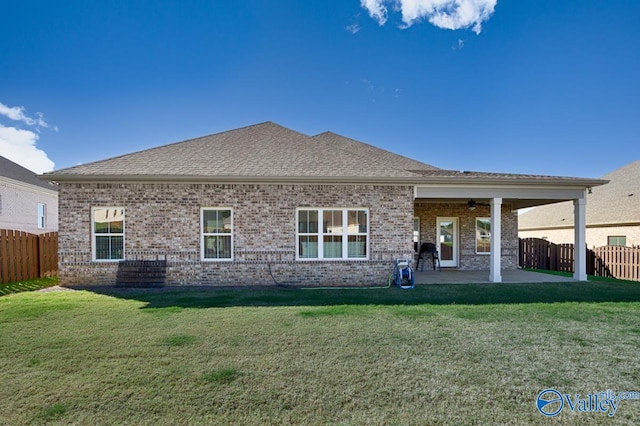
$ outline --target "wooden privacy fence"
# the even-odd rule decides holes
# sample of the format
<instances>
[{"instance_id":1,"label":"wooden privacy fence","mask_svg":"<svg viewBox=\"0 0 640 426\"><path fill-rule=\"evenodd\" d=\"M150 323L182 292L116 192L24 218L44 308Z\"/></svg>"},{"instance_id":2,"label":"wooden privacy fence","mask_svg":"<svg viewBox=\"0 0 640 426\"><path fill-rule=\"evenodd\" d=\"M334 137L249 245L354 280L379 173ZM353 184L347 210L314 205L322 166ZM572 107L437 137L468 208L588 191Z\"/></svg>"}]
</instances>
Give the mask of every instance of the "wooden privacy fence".
<instances>
[{"instance_id":1,"label":"wooden privacy fence","mask_svg":"<svg viewBox=\"0 0 640 426\"><path fill-rule=\"evenodd\" d=\"M587 249L586 270L588 275L611 277L628 280L640 281L640 248L613 246L602 246L593 250ZM569 272L574 272L574 244L555 244L545 240L534 238L519 239L519 266L524 267Z\"/></svg>"},{"instance_id":2,"label":"wooden privacy fence","mask_svg":"<svg viewBox=\"0 0 640 426\"><path fill-rule=\"evenodd\" d=\"M574 244L554 244L542 239L530 238L519 239L519 265L523 267L558 271L573 272L574 252Z\"/></svg>"},{"instance_id":3,"label":"wooden privacy fence","mask_svg":"<svg viewBox=\"0 0 640 426\"><path fill-rule=\"evenodd\" d=\"M57 274L58 266L58 232L53 232L37 235L19 231L1 229L0 234L0 283L4 283L45 277Z\"/></svg>"},{"instance_id":4,"label":"wooden privacy fence","mask_svg":"<svg viewBox=\"0 0 640 426\"><path fill-rule=\"evenodd\" d=\"M596 270L593 275L606 276L610 276L621 279L637 281L640 281L640 248L636 248L615 246L604 246L593 249L594 261Z\"/></svg>"}]
</instances>

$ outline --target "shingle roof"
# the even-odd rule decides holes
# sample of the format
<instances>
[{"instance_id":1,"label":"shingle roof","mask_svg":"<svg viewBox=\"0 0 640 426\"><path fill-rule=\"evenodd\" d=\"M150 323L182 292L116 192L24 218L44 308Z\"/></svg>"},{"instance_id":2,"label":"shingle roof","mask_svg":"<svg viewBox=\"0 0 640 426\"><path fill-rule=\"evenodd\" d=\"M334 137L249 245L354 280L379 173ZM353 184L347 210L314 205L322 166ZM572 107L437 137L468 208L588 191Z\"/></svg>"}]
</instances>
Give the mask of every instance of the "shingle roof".
<instances>
[{"instance_id":1,"label":"shingle roof","mask_svg":"<svg viewBox=\"0 0 640 426\"><path fill-rule=\"evenodd\" d=\"M436 167L418 161L368 144L327 131L312 137L313 139L321 141L329 146L339 149L360 157L372 158L382 163L383 167L391 167L409 171L416 170L441 170Z\"/></svg>"},{"instance_id":2,"label":"shingle roof","mask_svg":"<svg viewBox=\"0 0 640 426\"><path fill-rule=\"evenodd\" d=\"M472 172L460 172L445 170L330 132L326 132L312 137L270 122L258 124L150 149L104 160L68 168L44 174L46 178L57 181L123 181L127 180L144 181L236 181L361 182L414 184L421 183L455 183L471 181L475 183L529 183L550 185L565 182L580 186L598 183L593 180L578 178L563 178L528 175Z\"/></svg>"},{"instance_id":3,"label":"shingle roof","mask_svg":"<svg viewBox=\"0 0 640 426\"><path fill-rule=\"evenodd\" d=\"M57 191L57 187L51 185L47 182L42 180L33 172L20 165L13 162L4 157L0 156L0 176L17 181L39 187L50 190Z\"/></svg>"},{"instance_id":4,"label":"shingle roof","mask_svg":"<svg viewBox=\"0 0 640 426\"><path fill-rule=\"evenodd\" d=\"M586 215L587 225L626 223L640 223L640 160L631 163L606 175L602 178L610 181L607 185L594 187L591 193L587 194ZM573 205L572 201L553 204L536 207L530 211L519 216L519 230L540 229L558 227L573 227L574 222Z\"/></svg>"},{"instance_id":5,"label":"shingle roof","mask_svg":"<svg viewBox=\"0 0 640 426\"><path fill-rule=\"evenodd\" d=\"M552 180L556 182L579 180L584 180L584 178L571 177L565 176L551 176L527 174L520 174L473 171L463 171L440 169L432 169L428 170L409 170L422 176L427 177L466 179L472 179L476 180L481 178L486 180L497 179L507 179L516 181L520 180L535 181Z\"/></svg>"},{"instance_id":6,"label":"shingle roof","mask_svg":"<svg viewBox=\"0 0 640 426\"><path fill-rule=\"evenodd\" d=\"M345 151L330 144L270 122L259 124L150 149L105 160L56 171L48 175L62 178L66 175L137 176L228 177L302 177L321 178L325 177L412 178L414 174L390 164L386 164L374 157L345 155Z\"/></svg>"}]
</instances>

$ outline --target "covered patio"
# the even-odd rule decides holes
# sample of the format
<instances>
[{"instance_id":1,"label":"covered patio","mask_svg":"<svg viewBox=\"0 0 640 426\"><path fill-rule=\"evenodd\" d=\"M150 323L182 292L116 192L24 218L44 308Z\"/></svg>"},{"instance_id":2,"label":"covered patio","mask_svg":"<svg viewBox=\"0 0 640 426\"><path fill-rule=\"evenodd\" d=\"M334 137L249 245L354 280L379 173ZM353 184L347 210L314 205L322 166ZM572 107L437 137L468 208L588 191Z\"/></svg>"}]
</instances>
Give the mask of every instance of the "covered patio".
<instances>
[{"instance_id":1,"label":"covered patio","mask_svg":"<svg viewBox=\"0 0 640 426\"><path fill-rule=\"evenodd\" d=\"M448 284L491 283L489 272L488 270L464 270L443 268L439 271L425 268L425 271L415 271L415 285L442 284ZM502 270L502 283L532 283L555 282L575 282L576 278L565 277L519 269L512 270Z\"/></svg>"},{"instance_id":2,"label":"covered patio","mask_svg":"<svg viewBox=\"0 0 640 426\"><path fill-rule=\"evenodd\" d=\"M574 201L574 236L576 250L573 280L586 281L586 245L585 240L586 194L591 187L607 183L600 180L559 177L552 177L443 170L419 172L427 176L432 182L416 184L414 188L414 247L416 251L425 243L435 244L443 271L439 273L416 274L416 283L451 282L481 283L488 282L545 282L562 281L566 279L518 270L518 209L565 201Z\"/></svg>"}]
</instances>

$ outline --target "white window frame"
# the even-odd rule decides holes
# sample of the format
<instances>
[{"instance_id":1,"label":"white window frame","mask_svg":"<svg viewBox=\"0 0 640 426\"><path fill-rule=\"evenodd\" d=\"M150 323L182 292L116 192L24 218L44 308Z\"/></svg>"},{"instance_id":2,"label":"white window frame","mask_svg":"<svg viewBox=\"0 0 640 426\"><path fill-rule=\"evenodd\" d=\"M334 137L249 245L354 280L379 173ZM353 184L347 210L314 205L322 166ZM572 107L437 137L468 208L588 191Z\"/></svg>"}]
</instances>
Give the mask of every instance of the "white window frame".
<instances>
[{"instance_id":1,"label":"white window frame","mask_svg":"<svg viewBox=\"0 0 640 426\"><path fill-rule=\"evenodd\" d=\"M607 238L607 245L609 246L626 247L626 239L627 241L626 235L608 235ZM611 239L616 239L615 243L616 242L619 242L620 239L624 239L624 245L616 244L611 244Z\"/></svg>"},{"instance_id":2,"label":"white window frame","mask_svg":"<svg viewBox=\"0 0 640 426\"><path fill-rule=\"evenodd\" d=\"M92 261L97 262L118 262L125 259L126 237L126 211L124 207L114 206L96 206L91 208L91 228L92 250ZM112 210L122 210L123 216L122 223L123 221L122 233L95 233L95 211L103 209ZM97 237L106 237L122 236L122 257L117 259L99 259L96 257Z\"/></svg>"},{"instance_id":3,"label":"white window frame","mask_svg":"<svg viewBox=\"0 0 640 426\"><path fill-rule=\"evenodd\" d=\"M489 234L489 250L480 252L478 250L478 220L481 220L488 221L490 227L491 225L491 218L489 217L476 217L474 221L474 230L475 250L477 255L490 255L491 253L491 237L492 233L490 229Z\"/></svg>"},{"instance_id":4,"label":"white window frame","mask_svg":"<svg viewBox=\"0 0 640 426\"><path fill-rule=\"evenodd\" d=\"M296 261L346 261L364 261L369 260L370 252L370 213L368 208L361 207L357 208L329 207L320 208L312 207L301 207L296 209L296 239L295 243L296 251ZM323 232L323 215L324 211L342 211L342 257L324 257L324 236L329 235ZM318 215L317 232L311 233L300 233L299 221L300 211L316 211ZM304 236L307 235L316 236L318 241L318 256L312 258L300 256L300 235ZM348 213L351 211L363 211L366 217L366 232L349 232L348 225ZM349 257L349 236L366 236L365 252L365 256L359 257Z\"/></svg>"},{"instance_id":5,"label":"white window frame","mask_svg":"<svg viewBox=\"0 0 640 426\"><path fill-rule=\"evenodd\" d=\"M200 256L201 260L205 262L230 262L234 260L234 212L232 207L202 207L200 210ZM204 211L230 211L230 226L231 228L229 233L221 233L217 232L209 233L204 233ZM205 257L205 236L221 236L230 237L230 258L209 258Z\"/></svg>"},{"instance_id":6,"label":"white window frame","mask_svg":"<svg viewBox=\"0 0 640 426\"><path fill-rule=\"evenodd\" d=\"M37 203L37 225L38 229L45 229L46 227L46 210L47 212L46 204L42 203Z\"/></svg>"}]
</instances>

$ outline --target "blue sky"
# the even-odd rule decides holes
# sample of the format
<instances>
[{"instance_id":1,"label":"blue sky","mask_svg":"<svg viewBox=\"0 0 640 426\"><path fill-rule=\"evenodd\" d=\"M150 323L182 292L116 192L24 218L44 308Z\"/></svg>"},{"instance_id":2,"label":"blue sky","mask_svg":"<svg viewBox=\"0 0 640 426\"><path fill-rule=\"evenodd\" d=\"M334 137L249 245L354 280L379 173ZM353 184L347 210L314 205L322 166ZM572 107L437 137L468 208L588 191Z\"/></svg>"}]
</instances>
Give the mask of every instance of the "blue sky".
<instances>
[{"instance_id":1,"label":"blue sky","mask_svg":"<svg viewBox=\"0 0 640 426\"><path fill-rule=\"evenodd\" d=\"M636 0L516 0L361 0L119 1L43 1L3 1L0 31L0 154L39 172L66 167L269 120L310 135L328 130L390 150L445 169L598 177L640 158L640 2Z\"/></svg>"}]
</instances>

